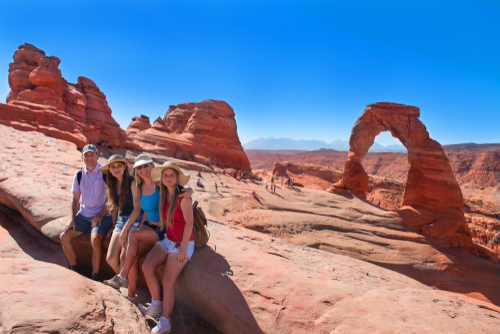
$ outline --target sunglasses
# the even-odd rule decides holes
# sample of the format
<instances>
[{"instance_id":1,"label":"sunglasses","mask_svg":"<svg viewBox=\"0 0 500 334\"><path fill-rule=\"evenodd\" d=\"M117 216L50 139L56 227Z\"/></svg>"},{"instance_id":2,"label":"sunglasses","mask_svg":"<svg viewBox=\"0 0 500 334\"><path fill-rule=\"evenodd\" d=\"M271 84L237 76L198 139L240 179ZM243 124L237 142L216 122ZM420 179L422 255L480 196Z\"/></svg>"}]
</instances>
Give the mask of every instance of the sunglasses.
<instances>
[{"instance_id":1,"label":"sunglasses","mask_svg":"<svg viewBox=\"0 0 500 334\"><path fill-rule=\"evenodd\" d=\"M136 166L136 170L141 170L141 169L150 167L150 164L143 164L145 165L141 165L137 167Z\"/></svg>"}]
</instances>

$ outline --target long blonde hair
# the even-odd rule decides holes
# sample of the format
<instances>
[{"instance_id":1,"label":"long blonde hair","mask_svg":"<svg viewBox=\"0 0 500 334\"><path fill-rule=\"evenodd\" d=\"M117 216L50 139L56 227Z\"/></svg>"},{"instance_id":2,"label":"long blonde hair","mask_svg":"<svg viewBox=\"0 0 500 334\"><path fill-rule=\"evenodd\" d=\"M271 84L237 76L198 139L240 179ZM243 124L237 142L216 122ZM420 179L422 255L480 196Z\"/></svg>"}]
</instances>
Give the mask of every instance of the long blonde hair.
<instances>
[{"instance_id":1,"label":"long blonde hair","mask_svg":"<svg viewBox=\"0 0 500 334\"><path fill-rule=\"evenodd\" d=\"M126 164L122 162L117 162L123 164L125 168L124 172L121 186L121 190L118 203L116 203L116 188L117 178L113 176L111 172L108 170L106 181L107 189L107 195L108 199L107 206L109 212L113 211L114 208L122 208L127 204L128 195L131 190L130 183L130 178L128 170Z\"/></svg>"},{"instance_id":2,"label":"long blonde hair","mask_svg":"<svg viewBox=\"0 0 500 334\"><path fill-rule=\"evenodd\" d=\"M162 229L166 226L170 230L173 226L173 219L176 202L179 191L184 188L178 184L179 174L177 170L169 168L164 169L160 176L160 201L159 205L160 221L160 228ZM164 185L162 181L163 178L163 174L166 169L173 170L176 176L176 185L172 195L169 202L169 206L167 212L167 217L165 218L163 214L164 207L167 200L168 192L168 188Z\"/></svg>"}]
</instances>

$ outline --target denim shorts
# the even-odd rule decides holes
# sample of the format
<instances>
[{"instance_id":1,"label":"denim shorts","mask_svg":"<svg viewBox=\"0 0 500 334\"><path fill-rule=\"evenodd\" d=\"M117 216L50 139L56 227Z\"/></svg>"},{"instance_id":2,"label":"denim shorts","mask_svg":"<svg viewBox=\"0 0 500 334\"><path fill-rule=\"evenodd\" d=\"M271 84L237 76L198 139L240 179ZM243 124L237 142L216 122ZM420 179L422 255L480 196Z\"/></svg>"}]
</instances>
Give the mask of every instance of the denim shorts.
<instances>
[{"instance_id":1,"label":"denim shorts","mask_svg":"<svg viewBox=\"0 0 500 334\"><path fill-rule=\"evenodd\" d=\"M170 241L166 236L163 240L156 242L163 247L167 254L168 253L178 253L180 249L180 243L176 243L172 241ZM187 255L190 260L192 256L194 251L195 245L194 239L193 241L189 241L187 247Z\"/></svg>"},{"instance_id":2,"label":"denim shorts","mask_svg":"<svg viewBox=\"0 0 500 334\"><path fill-rule=\"evenodd\" d=\"M101 235L105 236L108 230L112 224L112 216L104 216L101 222L98 226L92 227L91 220L95 217L86 217L78 213L75 218L75 230L79 232L86 233L91 227L91 234L97 233Z\"/></svg>"},{"instance_id":3,"label":"denim shorts","mask_svg":"<svg viewBox=\"0 0 500 334\"><path fill-rule=\"evenodd\" d=\"M114 232L121 232L123 228L127 222L130 216L119 216L117 219L116 226L115 224ZM142 220L143 214L141 213L133 224L129 227L128 231L132 231L138 229Z\"/></svg>"},{"instance_id":4,"label":"denim shorts","mask_svg":"<svg viewBox=\"0 0 500 334\"><path fill-rule=\"evenodd\" d=\"M145 221L143 224L143 228L148 229L153 231L157 234L158 238L158 240L162 240L162 239L165 235L166 229L165 225L162 229L158 226L154 225L150 225L148 221Z\"/></svg>"}]
</instances>

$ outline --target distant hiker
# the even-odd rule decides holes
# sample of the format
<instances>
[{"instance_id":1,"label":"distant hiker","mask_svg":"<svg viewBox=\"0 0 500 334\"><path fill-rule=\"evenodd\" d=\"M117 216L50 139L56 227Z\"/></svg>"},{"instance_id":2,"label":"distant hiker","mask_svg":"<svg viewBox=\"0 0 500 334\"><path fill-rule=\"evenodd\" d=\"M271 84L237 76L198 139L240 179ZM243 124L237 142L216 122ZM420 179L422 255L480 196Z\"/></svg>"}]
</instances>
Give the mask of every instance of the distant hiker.
<instances>
[{"instance_id":1,"label":"distant hiker","mask_svg":"<svg viewBox=\"0 0 500 334\"><path fill-rule=\"evenodd\" d=\"M152 174L153 180L158 181L160 189L160 228L166 227L166 237L155 245L148 255L142 266L143 272L153 300L148 308L140 304L138 309L148 318L159 318L157 326L152 329L152 333L167 333L171 330L170 317L173 309L175 298L175 281L193 254L195 246L193 230L193 212L191 199L179 197L179 193L189 180L190 176L185 174L175 162L167 161L163 166L154 168ZM161 299L160 281L156 275L156 269L160 264L165 264L164 274L162 279L163 291L163 303Z\"/></svg>"},{"instance_id":2,"label":"distant hiker","mask_svg":"<svg viewBox=\"0 0 500 334\"><path fill-rule=\"evenodd\" d=\"M257 199L257 195L254 190L253 192L252 190L252 194L251 194L253 198Z\"/></svg>"},{"instance_id":3,"label":"distant hiker","mask_svg":"<svg viewBox=\"0 0 500 334\"><path fill-rule=\"evenodd\" d=\"M215 187L217 193L218 191L218 189L217 182L215 182Z\"/></svg>"},{"instance_id":4,"label":"distant hiker","mask_svg":"<svg viewBox=\"0 0 500 334\"><path fill-rule=\"evenodd\" d=\"M293 179L294 178L290 178L290 188L293 189L294 182Z\"/></svg>"},{"instance_id":5,"label":"distant hiker","mask_svg":"<svg viewBox=\"0 0 500 334\"><path fill-rule=\"evenodd\" d=\"M151 175L152 170L155 166L153 160L147 154L140 154L136 159L133 167L135 171L135 179L137 190L140 194L141 203L141 207L144 212L143 221L139 229L130 232L126 252L126 258L120 273L115 276L111 279L103 283L117 289L121 287L128 287L128 298L131 302L136 303L136 291L137 281L139 277L139 260L150 251L154 244L163 238L165 233L165 228L161 229L160 224L159 203L160 197L159 188L153 181ZM193 191L191 188L186 188L186 192L181 196L190 197Z\"/></svg>"},{"instance_id":6,"label":"distant hiker","mask_svg":"<svg viewBox=\"0 0 500 334\"><path fill-rule=\"evenodd\" d=\"M92 261L92 280L98 280L103 257L102 252L102 241L112 224L112 219L106 208L106 180L104 175L98 168L102 166L97 162L97 148L91 144L87 144L82 151L82 160L85 165L82 169L75 174L73 181L72 190L71 219L63 229L60 237L63 250L72 270L81 273L78 263L77 252L72 242L75 238L91 229Z\"/></svg>"},{"instance_id":7,"label":"distant hiker","mask_svg":"<svg viewBox=\"0 0 500 334\"><path fill-rule=\"evenodd\" d=\"M265 183L265 189L268 190L268 184L266 180Z\"/></svg>"},{"instance_id":8,"label":"distant hiker","mask_svg":"<svg viewBox=\"0 0 500 334\"><path fill-rule=\"evenodd\" d=\"M200 179L202 176L201 177L201 172L199 171L197 175Z\"/></svg>"},{"instance_id":9,"label":"distant hiker","mask_svg":"<svg viewBox=\"0 0 500 334\"><path fill-rule=\"evenodd\" d=\"M136 181L129 173L133 166L120 154L115 154L110 157L107 164L98 169L107 175L107 209L112 212L114 227L106 259L111 268L118 274L124 263L128 237L130 232L139 228L142 217L140 194L137 190Z\"/></svg>"},{"instance_id":10,"label":"distant hiker","mask_svg":"<svg viewBox=\"0 0 500 334\"><path fill-rule=\"evenodd\" d=\"M210 160L208 157L206 161L208 166L209 164L210 166Z\"/></svg>"},{"instance_id":11,"label":"distant hiker","mask_svg":"<svg viewBox=\"0 0 500 334\"><path fill-rule=\"evenodd\" d=\"M202 183L200 178L198 178L196 182L196 186L203 188L204 187Z\"/></svg>"}]
</instances>

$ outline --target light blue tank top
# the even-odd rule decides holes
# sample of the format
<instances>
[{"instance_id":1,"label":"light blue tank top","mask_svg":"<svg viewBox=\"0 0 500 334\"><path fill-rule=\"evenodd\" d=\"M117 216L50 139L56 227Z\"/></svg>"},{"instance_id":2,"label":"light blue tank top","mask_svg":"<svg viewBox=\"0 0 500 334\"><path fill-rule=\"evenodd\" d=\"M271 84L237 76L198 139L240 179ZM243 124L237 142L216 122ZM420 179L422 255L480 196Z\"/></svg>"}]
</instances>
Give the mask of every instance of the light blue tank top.
<instances>
[{"instance_id":1,"label":"light blue tank top","mask_svg":"<svg viewBox=\"0 0 500 334\"><path fill-rule=\"evenodd\" d=\"M141 194L141 207L145 213L147 213L148 217L148 221L160 221L159 208L159 204L160 196L159 191L157 186L154 193L149 196L145 196Z\"/></svg>"}]
</instances>

